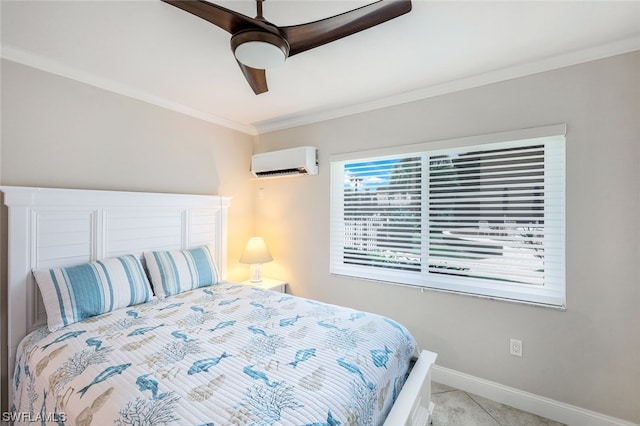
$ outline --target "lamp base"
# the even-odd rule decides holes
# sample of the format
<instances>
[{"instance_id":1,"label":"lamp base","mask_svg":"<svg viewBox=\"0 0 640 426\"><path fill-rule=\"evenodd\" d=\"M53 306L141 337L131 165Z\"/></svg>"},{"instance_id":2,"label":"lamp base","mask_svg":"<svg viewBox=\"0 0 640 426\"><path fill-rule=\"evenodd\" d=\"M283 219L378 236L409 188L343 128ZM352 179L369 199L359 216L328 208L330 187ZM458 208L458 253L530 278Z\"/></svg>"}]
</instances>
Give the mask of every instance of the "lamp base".
<instances>
[{"instance_id":1,"label":"lamp base","mask_svg":"<svg viewBox=\"0 0 640 426\"><path fill-rule=\"evenodd\" d=\"M250 269L250 282L253 283L258 283L262 282L261 268L261 264L251 264Z\"/></svg>"}]
</instances>

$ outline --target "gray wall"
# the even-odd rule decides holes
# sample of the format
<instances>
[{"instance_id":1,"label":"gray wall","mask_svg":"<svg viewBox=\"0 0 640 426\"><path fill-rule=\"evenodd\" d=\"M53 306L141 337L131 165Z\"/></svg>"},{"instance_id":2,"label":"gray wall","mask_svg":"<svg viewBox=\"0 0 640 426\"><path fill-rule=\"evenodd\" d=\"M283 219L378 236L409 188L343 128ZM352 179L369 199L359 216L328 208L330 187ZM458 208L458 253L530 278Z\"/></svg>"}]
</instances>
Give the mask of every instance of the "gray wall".
<instances>
[{"instance_id":1,"label":"gray wall","mask_svg":"<svg viewBox=\"0 0 640 426\"><path fill-rule=\"evenodd\" d=\"M640 52L371 112L260 136L255 142L252 137L83 84L6 61L2 61L2 136L0 148L0 184L161 192L215 193L233 196L230 219L229 276L233 279L246 279L248 269L236 262L246 240L254 229L265 236L275 260L264 267L265 274L289 280L293 293L389 315L408 326L423 347L439 352L439 365L616 417L640 423L637 400L640 389L640 166ZM567 263L568 309L564 312L516 304L413 289L329 276L328 157L332 154L567 122ZM309 144L320 146L321 174L311 177L251 181L247 169L254 142L256 152ZM511 336L524 340L524 358L508 356L508 341ZM6 256L6 211L1 212L2 233L0 261ZM6 291L5 267L1 262L1 291ZM258 201L254 191L264 187L264 198Z\"/></svg>"},{"instance_id":2,"label":"gray wall","mask_svg":"<svg viewBox=\"0 0 640 426\"><path fill-rule=\"evenodd\" d=\"M254 184L263 190L264 198L256 203L256 226L269 245L275 261L264 266L264 274L288 279L294 294L385 314L407 325L423 347L439 353L438 365L615 417L640 422L640 194L640 52L620 56L411 103L259 136L256 152L313 144L320 148L321 173L317 176L259 181ZM408 288L329 275L329 158L330 154L439 140L546 125L567 123L567 310L563 311L431 291L423 292ZM524 357L509 356L509 337L523 339Z\"/></svg>"},{"instance_id":3,"label":"gray wall","mask_svg":"<svg viewBox=\"0 0 640 426\"><path fill-rule=\"evenodd\" d=\"M2 141L0 147L0 184L27 186L228 195L233 197L229 217L229 257L228 274L231 279L244 280L248 275L247 266L237 262L246 241L251 234L253 221L253 201L249 167L254 142L253 137L123 96L8 61L2 60ZM3 267L6 259L6 211L4 207L0 214L2 230L0 250ZM0 291L6 293L6 269L2 267ZM1 304L0 311L5 325L6 305ZM5 385L7 375L3 362L2 378ZM6 337L2 337L2 352L6 351Z\"/></svg>"}]
</instances>

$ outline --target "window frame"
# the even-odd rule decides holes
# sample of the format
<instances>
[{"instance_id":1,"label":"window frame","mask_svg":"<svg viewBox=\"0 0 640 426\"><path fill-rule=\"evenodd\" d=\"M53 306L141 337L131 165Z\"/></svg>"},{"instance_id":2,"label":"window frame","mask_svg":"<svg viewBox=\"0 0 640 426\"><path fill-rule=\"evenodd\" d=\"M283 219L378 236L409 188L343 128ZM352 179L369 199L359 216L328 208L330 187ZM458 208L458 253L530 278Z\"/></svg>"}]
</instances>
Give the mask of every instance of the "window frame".
<instances>
[{"instance_id":1,"label":"window frame","mask_svg":"<svg viewBox=\"0 0 640 426\"><path fill-rule=\"evenodd\" d=\"M410 145L341 154L331 155L330 232L330 274L368 280L435 290L565 309L566 305L566 236L566 124L549 126ZM558 191L552 211L545 207L544 225L545 233L545 252L549 246L554 251L549 254L553 266L547 266L545 257L545 277L543 285L516 284L493 279L471 278L447 274L429 273L429 266L429 157L457 150L480 151L497 147L520 146L529 143L545 143L545 149L545 179L544 188L548 187L547 171L558 170L552 183L554 190ZM369 266L344 265L344 245L336 235L345 228L340 212L344 212L344 164L411 156L422 156L422 192L421 235L422 247L420 272L395 271L391 268L373 268ZM549 203L545 189L544 206ZM553 235L553 244L546 236ZM547 280L547 275L553 276L552 280Z\"/></svg>"}]
</instances>

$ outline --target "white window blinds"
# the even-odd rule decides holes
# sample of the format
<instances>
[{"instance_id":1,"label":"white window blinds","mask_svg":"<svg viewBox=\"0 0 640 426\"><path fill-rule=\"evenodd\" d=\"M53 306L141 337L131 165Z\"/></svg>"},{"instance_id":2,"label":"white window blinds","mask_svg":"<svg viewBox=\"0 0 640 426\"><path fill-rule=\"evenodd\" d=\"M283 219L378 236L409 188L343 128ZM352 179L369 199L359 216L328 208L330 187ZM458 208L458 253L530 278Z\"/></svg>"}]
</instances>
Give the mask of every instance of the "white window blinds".
<instances>
[{"instance_id":1,"label":"white window blinds","mask_svg":"<svg viewBox=\"0 0 640 426\"><path fill-rule=\"evenodd\" d=\"M341 203L334 212L336 219L340 221L340 225L333 228L333 239L337 244L334 251L336 263L343 266L342 272L349 275L352 270L359 276L367 278L392 280L399 275L410 275L422 272L422 253L421 234L423 218L422 171L422 157L404 156L351 162L342 164L338 172L342 177L343 183L336 198Z\"/></svg>"},{"instance_id":2,"label":"white window blinds","mask_svg":"<svg viewBox=\"0 0 640 426\"><path fill-rule=\"evenodd\" d=\"M564 136L554 136L433 150L407 154L332 162L331 272L337 274L557 306L564 306L564 223L565 171Z\"/></svg>"}]
</instances>

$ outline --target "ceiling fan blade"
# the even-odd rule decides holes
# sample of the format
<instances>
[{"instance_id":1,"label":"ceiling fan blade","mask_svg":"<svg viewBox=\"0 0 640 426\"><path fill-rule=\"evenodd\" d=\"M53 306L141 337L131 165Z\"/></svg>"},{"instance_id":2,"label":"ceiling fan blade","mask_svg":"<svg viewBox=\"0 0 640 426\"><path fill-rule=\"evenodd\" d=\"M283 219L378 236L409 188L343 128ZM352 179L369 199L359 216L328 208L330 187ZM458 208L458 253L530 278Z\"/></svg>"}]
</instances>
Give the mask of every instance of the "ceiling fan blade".
<instances>
[{"instance_id":1,"label":"ceiling fan blade","mask_svg":"<svg viewBox=\"0 0 640 426\"><path fill-rule=\"evenodd\" d=\"M238 61L237 61L247 81L253 90L256 95L269 91L268 90L266 78L266 74L265 70L261 69L252 68L245 65Z\"/></svg>"},{"instance_id":2,"label":"ceiling fan blade","mask_svg":"<svg viewBox=\"0 0 640 426\"><path fill-rule=\"evenodd\" d=\"M373 3L345 13L321 20L304 24L279 28L290 44L289 57L294 55L348 36L387 21L409 12L412 8L410 0L385 0Z\"/></svg>"},{"instance_id":3,"label":"ceiling fan blade","mask_svg":"<svg viewBox=\"0 0 640 426\"><path fill-rule=\"evenodd\" d=\"M197 16L211 23L232 34L243 30L260 28L273 33L275 29L259 20L255 19L218 5L201 0L161 0L164 2Z\"/></svg>"}]
</instances>

